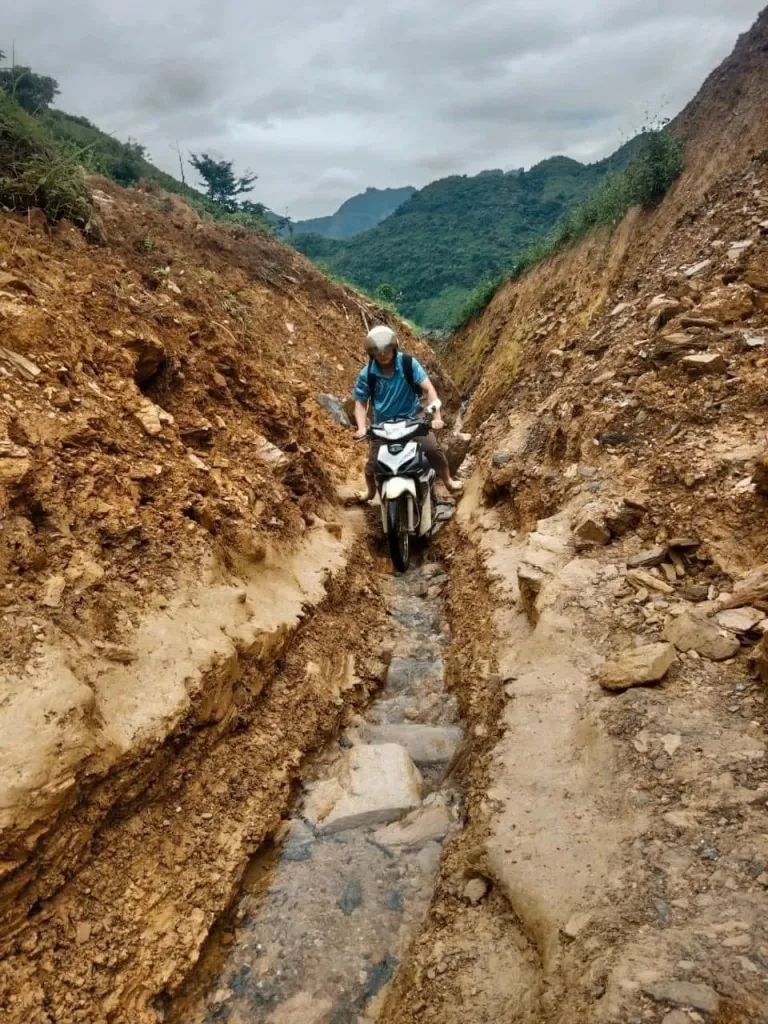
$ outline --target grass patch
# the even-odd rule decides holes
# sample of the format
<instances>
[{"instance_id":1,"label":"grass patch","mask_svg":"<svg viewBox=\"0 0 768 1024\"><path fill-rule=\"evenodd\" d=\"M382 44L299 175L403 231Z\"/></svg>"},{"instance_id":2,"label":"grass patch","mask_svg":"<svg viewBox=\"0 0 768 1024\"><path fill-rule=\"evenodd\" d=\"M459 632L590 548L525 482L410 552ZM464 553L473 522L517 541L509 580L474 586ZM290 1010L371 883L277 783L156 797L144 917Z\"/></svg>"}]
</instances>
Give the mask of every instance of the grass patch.
<instances>
[{"instance_id":1,"label":"grass patch","mask_svg":"<svg viewBox=\"0 0 768 1024\"><path fill-rule=\"evenodd\" d=\"M273 235L275 231L265 218L257 213L242 211L231 213L195 189L160 170L150 162L144 146L135 140L124 142L101 130L86 118L67 114L58 110L45 110L33 121L40 125L41 129L52 137L54 143L68 152L77 154L77 158L89 173L101 174L112 179L125 188L141 184L177 195L205 219L237 225L263 235Z\"/></svg>"},{"instance_id":2,"label":"grass patch","mask_svg":"<svg viewBox=\"0 0 768 1024\"><path fill-rule=\"evenodd\" d=\"M511 268L494 279L481 282L462 306L451 327L455 331L461 329L484 311L500 287L509 281L516 280L552 255L576 244L597 226L616 227L632 207L652 208L658 204L683 171L683 140L661 127L644 129L640 136L638 152L623 173L609 175L590 198L564 215L558 222L552 232L524 250Z\"/></svg>"},{"instance_id":3,"label":"grass patch","mask_svg":"<svg viewBox=\"0 0 768 1024\"><path fill-rule=\"evenodd\" d=\"M486 279L480 282L467 298L458 311L452 325L454 331L459 329L481 314L488 305L499 288L509 279L509 275L502 273L494 278Z\"/></svg>"},{"instance_id":4,"label":"grass patch","mask_svg":"<svg viewBox=\"0 0 768 1024\"><path fill-rule=\"evenodd\" d=\"M52 223L65 217L79 225L86 225L91 213L92 205L81 167L82 154L74 146L56 140L39 120L24 111L4 89L0 88L0 204L11 210L24 211L38 206Z\"/></svg>"}]
</instances>

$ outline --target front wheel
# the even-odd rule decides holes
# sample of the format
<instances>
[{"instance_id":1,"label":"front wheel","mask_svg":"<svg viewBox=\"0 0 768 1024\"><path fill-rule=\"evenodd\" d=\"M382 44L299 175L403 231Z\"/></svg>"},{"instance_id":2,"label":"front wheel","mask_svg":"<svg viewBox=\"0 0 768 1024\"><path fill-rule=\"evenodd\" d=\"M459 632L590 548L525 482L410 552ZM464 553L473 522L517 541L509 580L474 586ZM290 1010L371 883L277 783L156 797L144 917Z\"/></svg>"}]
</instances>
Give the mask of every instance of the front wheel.
<instances>
[{"instance_id":1,"label":"front wheel","mask_svg":"<svg viewBox=\"0 0 768 1024\"><path fill-rule=\"evenodd\" d=\"M394 568L397 572L404 573L408 570L410 555L410 539L408 529L408 499L406 495L402 495L396 499L390 499L387 503L387 532L390 554Z\"/></svg>"}]
</instances>

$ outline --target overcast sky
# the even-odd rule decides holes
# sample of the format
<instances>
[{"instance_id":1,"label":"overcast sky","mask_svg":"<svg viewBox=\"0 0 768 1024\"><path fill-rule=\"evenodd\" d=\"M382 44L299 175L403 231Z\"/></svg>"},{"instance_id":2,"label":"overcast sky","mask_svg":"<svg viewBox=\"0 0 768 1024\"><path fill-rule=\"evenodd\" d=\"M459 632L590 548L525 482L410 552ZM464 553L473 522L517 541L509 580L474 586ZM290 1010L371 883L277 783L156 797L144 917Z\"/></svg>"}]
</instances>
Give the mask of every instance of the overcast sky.
<instances>
[{"instance_id":1,"label":"overcast sky","mask_svg":"<svg viewBox=\"0 0 768 1024\"><path fill-rule=\"evenodd\" d=\"M368 186L420 186L447 174L526 166L558 152L589 161L607 155L644 124L645 113L677 114L752 22L767 0L292 0L20 0L9 10L0 15L0 48L8 52L15 41L17 61L60 80L60 108L85 116L122 139L131 136L145 143L154 162L179 176L174 140L186 150L208 150L260 175L253 198L297 218L333 212L340 202Z\"/></svg>"}]
</instances>

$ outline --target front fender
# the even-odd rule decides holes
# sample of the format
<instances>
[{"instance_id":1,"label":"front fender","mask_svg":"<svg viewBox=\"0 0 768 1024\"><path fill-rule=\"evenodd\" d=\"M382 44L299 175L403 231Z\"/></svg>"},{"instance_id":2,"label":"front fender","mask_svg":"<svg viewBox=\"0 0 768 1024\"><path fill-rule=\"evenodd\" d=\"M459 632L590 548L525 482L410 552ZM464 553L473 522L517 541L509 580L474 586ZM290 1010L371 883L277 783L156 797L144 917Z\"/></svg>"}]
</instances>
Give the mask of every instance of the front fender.
<instances>
[{"instance_id":1,"label":"front fender","mask_svg":"<svg viewBox=\"0 0 768 1024\"><path fill-rule=\"evenodd\" d=\"M415 481L411 479L403 477L393 477L384 481L381 490L381 496L382 502L396 499L406 493L411 494L415 501L417 501L417 493Z\"/></svg>"}]
</instances>

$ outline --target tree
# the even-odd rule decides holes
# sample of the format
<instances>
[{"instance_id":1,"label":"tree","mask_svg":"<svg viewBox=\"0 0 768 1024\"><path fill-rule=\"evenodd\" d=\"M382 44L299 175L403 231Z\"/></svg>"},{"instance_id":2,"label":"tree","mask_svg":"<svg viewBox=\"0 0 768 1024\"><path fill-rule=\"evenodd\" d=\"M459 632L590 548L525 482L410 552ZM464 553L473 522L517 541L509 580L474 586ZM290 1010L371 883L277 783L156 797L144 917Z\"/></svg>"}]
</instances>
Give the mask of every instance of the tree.
<instances>
[{"instance_id":1,"label":"tree","mask_svg":"<svg viewBox=\"0 0 768 1024\"><path fill-rule=\"evenodd\" d=\"M174 146L170 147L176 152L178 157L181 177L182 184L186 185L186 180L184 167L184 163L180 146L178 140L177 139Z\"/></svg>"},{"instance_id":2,"label":"tree","mask_svg":"<svg viewBox=\"0 0 768 1024\"><path fill-rule=\"evenodd\" d=\"M239 178L235 176L233 169L233 161L217 160L204 151L200 156L190 152L190 163L204 181L206 188L206 193L211 200L230 212L237 212L241 207L237 200L238 196L252 191L258 176L246 170L245 175Z\"/></svg>"},{"instance_id":3,"label":"tree","mask_svg":"<svg viewBox=\"0 0 768 1024\"><path fill-rule=\"evenodd\" d=\"M146 164L146 147L134 139L129 138L127 142L119 145L119 150L114 160L110 161L109 172L112 177L122 185L127 186L136 184L145 172Z\"/></svg>"},{"instance_id":4,"label":"tree","mask_svg":"<svg viewBox=\"0 0 768 1024\"><path fill-rule=\"evenodd\" d=\"M391 305L395 303L398 297L394 286L387 282L381 282L376 289L374 297L381 303Z\"/></svg>"},{"instance_id":5,"label":"tree","mask_svg":"<svg viewBox=\"0 0 768 1024\"><path fill-rule=\"evenodd\" d=\"M60 91L58 82L50 77L35 74L29 67L18 65L9 68L0 69L0 86L13 96L17 103L24 109L30 113L37 113L48 108ZM0 59L4 59L4 54L0 53Z\"/></svg>"},{"instance_id":6,"label":"tree","mask_svg":"<svg viewBox=\"0 0 768 1024\"><path fill-rule=\"evenodd\" d=\"M265 213L265 206L261 203L255 203L250 200L245 200L239 204L239 210L240 212L258 217L263 217Z\"/></svg>"}]
</instances>

